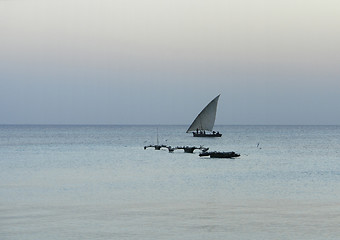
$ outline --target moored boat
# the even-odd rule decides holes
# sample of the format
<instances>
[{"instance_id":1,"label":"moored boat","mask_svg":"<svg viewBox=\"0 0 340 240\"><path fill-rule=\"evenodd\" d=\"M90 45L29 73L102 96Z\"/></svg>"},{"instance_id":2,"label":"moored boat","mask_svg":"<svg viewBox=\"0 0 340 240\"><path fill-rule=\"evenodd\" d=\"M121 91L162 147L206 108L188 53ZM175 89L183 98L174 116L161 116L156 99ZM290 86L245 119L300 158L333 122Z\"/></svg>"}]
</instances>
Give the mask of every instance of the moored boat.
<instances>
[{"instance_id":1,"label":"moored boat","mask_svg":"<svg viewBox=\"0 0 340 240\"><path fill-rule=\"evenodd\" d=\"M152 145L144 146L144 150L145 150L150 147L155 149L156 150L160 150L162 148L166 148L169 146L163 145L155 144L157 145Z\"/></svg>"},{"instance_id":2,"label":"moored boat","mask_svg":"<svg viewBox=\"0 0 340 240\"><path fill-rule=\"evenodd\" d=\"M216 151L212 152L203 152L199 154L200 157L205 156L210 156L210 158L233 158L240 157L240 154L238 154L232 151L233 152L219 152Z\"/></svg>"}]
</instances>

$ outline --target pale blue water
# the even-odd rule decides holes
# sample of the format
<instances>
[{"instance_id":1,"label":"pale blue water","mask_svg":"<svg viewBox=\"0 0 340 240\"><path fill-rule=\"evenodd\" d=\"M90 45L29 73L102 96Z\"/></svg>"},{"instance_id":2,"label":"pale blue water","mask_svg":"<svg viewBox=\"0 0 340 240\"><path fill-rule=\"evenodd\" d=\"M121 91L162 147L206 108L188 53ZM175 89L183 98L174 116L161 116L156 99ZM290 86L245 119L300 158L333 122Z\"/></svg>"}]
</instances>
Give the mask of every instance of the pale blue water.
<instances>
[{"instance_id":1,"label":"pale blue water","mask_svg":"<svg viewBox=\"0 0 340 240\"><path fill-rule=\"evenodd\" d=\"M187 126L0 126L0 240L25 239L31 240L42 239L210 239L340 239L340 126L215 126L223 134L222 138L195 138L185 133ZM143 145L156 144L157 128L160 143L174 146L189 145L204 145L212 150L238 152L242 157L235 159L220 159L200 158L198 149L193 155L179 151L170 154L166 150L156 151L152 149L143 150Z\"/></svg>"}]
</instances>

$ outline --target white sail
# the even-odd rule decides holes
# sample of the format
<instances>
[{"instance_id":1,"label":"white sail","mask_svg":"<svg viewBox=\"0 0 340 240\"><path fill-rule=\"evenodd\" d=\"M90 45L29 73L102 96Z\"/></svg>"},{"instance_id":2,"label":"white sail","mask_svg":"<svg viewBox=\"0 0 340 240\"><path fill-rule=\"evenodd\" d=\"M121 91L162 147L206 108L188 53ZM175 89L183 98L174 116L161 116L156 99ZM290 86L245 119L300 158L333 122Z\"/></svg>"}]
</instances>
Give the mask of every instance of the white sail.
<instances>
[{"instance_id":1,"label":"white sail","mask_svg":"<svg viewBox=\"0 0 340 240\"><path fill-rule=\"evenodd\" d=\"M198 115L191 125L190 126L187 131L187 133L190 132L198 130L203 130L212 131L212 130L214 126L216 115L217 105L219 98L220 95L219 95L213 99Z\"/></svg>"}]
</instances>

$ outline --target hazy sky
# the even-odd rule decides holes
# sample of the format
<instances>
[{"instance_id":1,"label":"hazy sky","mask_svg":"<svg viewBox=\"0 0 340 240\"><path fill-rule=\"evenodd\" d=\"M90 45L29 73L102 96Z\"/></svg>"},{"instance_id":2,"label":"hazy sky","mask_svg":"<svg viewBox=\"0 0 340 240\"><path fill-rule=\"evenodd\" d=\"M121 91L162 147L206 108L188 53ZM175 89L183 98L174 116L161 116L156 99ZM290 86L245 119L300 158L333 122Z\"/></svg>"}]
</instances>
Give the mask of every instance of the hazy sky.
<instances>
[{"instance_id":1,"label":"hazy sky","mask_svg":"<svg viewBox=\"0 0 340 240\"><path fill-rule=\"evenodd\" d=\"M203 107L217 95L221 93L216 120L216 124L340 124L340 0L138 0L0 0L0 124L190 124Z\"/></svg>"}]
</instances>

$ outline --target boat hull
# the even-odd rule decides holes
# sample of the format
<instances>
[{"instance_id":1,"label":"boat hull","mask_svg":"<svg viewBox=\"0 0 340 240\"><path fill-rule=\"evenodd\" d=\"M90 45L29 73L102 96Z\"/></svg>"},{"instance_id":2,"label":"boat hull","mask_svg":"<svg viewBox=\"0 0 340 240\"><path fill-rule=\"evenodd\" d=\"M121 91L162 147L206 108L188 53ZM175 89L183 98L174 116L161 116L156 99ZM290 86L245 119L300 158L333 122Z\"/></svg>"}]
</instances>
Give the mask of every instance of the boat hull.
<instances>
[{"instance_id":1,"label":"boat hull","mask_svg":"<svg viewBox=\"0 0 340 240\"><path fill-rule=\"evenodd\" d=\"M223 135L220 133L199 133L193 132L193 137L220 137Z\"/></svg>"},{"instance_id":2,"label":"boat hull","mask_svg":"<svg viewBox=\"0 0 340 240\"><path fill-rule=\"evenodd\" d=\"M233 158L240 157L240 154L238 154L234 152L202 152L199 156L201 157L206 156L210 156L210 158Z\"/></svg>"}]
</instances>

